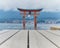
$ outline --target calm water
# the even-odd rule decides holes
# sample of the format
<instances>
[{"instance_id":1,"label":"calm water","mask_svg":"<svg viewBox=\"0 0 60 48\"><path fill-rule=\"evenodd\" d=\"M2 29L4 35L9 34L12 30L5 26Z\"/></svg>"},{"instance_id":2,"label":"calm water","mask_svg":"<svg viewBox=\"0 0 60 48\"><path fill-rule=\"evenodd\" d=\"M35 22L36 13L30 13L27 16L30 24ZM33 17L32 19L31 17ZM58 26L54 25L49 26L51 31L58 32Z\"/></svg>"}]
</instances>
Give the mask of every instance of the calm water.
<instances>
[{"instance_id":1,"label":"calm water","mask_svg":"<svg viewBox=\"0 0 60 48\"><path fill-rule=\"evenodd\" d=\"M4 23L0 23L0 30L7 29L21 29L19 30L23 29L23 28L22 24L16 24ZM50 29L51 26L60 26L60 24L37 24L37 29L40 30L45 30ZM26 29L30 29L33 30L34 28L34 24L31 24L27 23L26 25Z\"/></svg>"}]
</instances>

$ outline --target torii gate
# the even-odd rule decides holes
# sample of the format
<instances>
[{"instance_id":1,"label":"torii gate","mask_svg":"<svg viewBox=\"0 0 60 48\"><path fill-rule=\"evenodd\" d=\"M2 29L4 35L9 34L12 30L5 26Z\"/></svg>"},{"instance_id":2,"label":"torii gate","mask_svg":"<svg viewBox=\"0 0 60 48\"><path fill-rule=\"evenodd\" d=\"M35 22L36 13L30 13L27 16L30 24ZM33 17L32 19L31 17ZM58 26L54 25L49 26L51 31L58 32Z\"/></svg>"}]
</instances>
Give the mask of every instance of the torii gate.
<instances>
[{"instance_id":1,"label":"torii gate","mask_svg":"<svg viewBox=\"0 0 60 48\"><path fill-rule=\"evenodd\" d=\"M22 9L18 8L19 11L22 12L23 12L23 29L25 29L25 18L27 11L29 15L31 15L33 11L34 15L33 13L34 17L34 29L37 29L37 19L36 21L37 12L39 12L43 10L41 9Z\"/></svg>"}]
</instances>

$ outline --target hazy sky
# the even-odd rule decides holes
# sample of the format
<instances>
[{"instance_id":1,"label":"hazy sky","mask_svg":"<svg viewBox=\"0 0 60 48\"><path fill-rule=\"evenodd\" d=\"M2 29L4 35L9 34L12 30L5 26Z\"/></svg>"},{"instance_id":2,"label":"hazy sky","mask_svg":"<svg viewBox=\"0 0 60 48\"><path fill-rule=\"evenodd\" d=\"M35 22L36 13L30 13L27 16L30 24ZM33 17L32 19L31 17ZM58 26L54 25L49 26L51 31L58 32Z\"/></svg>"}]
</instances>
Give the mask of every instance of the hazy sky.
<instances>
[{"instance_id":1,"label":"hazy sky","mask_svg":"<svg viewBox=\"0 0 60 48\"><path fill-rule=\"evenodd\" d=\"M34 9L43 8L44 10L42 11L50 11L48 12L55 11L53 12L58 11L59 13L60 9L60 0L0 0L0 10L8 11L9 10L16 10L16 8L23 8Z\"/></svg>"},{"instance_id":2,"label":"hazy sky","mask_svg":"<svg viewBox=\"0 0 60 48\"><path fill-rule=\"evenodd\" d=\"M31 9L38 9L43 8L43 12L41 13L39 17L45 18L45 17L49 18L47 17L51 18L49 17L55 18L53 17L58 18L60 19L60 0L0 0L0 20L3 19L7 18L5 19L12 18L17 18L17 19L22 17L19 16L21 16L20 12L16 9L18 8ZM30 17L32 18L31 15ZM46 12L47 12L47 13L46 14ZM27 16L26 15L26 17L27 17Z\"/></svg>"}]
</instances>

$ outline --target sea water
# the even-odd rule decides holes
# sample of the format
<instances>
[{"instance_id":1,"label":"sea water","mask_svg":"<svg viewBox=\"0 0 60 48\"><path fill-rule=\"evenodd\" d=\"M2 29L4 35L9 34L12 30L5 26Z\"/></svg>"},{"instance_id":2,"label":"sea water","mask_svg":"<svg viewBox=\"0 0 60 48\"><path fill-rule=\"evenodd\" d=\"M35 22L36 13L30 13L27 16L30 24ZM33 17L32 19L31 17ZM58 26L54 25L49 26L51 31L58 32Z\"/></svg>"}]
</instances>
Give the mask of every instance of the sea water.
<instances>
[{"instance_id":1,"label":"sea water","mask_svg":"<svg viewBox=\"0 0 60 48\"><path fill-rule=\"evenodd\" d=\"M5 30L10 29L17 29L22 30L23 28L23 24L22 23L16 24L18 23L0 23L0 30L4 30L7 29ZM49 27L55 26L59 26L60 28L60 24L37 24L37 29L40 30L47 30L51 28ZM32 30L34 29L34 24L31 24L27 23L26 25L26 29L29 30L29 29Z\"/></svg>"}]
</instances>

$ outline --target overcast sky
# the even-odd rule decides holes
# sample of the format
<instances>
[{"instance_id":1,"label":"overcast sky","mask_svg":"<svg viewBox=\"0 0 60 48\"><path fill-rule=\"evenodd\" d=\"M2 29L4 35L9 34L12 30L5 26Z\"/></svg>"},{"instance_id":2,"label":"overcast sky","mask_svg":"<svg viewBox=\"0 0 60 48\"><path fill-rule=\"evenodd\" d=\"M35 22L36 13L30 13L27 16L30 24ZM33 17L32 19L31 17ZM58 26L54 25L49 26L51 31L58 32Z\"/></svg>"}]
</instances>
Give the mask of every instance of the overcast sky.
<instances>
[{"instance_id":1,"label":"overcast sky","mask_svg":"<svg viewBox=\"0 0 60 48\"><path fill-rule=\"evenodd\" d=\"M24 8L32 9L36 9L43 8L44 10L42 11L55 11L53 12L57 11L60 12L60 0L0 0L0 10L6 10L4 11L12 10L16 10L16 8L22 8L26 9Z\"/></svg>"}]
</instances>

